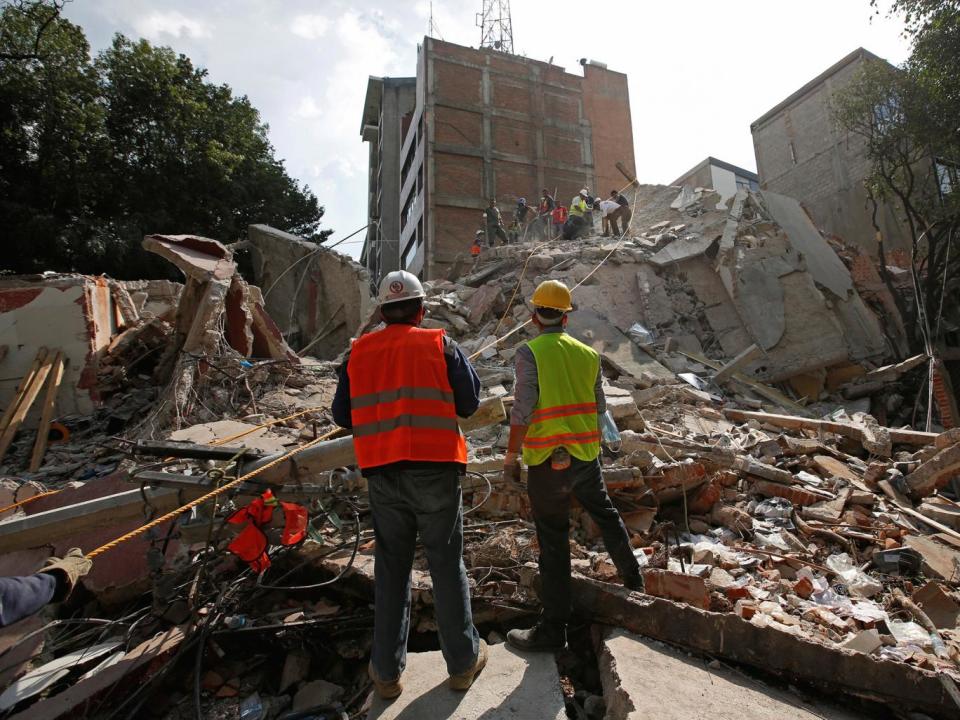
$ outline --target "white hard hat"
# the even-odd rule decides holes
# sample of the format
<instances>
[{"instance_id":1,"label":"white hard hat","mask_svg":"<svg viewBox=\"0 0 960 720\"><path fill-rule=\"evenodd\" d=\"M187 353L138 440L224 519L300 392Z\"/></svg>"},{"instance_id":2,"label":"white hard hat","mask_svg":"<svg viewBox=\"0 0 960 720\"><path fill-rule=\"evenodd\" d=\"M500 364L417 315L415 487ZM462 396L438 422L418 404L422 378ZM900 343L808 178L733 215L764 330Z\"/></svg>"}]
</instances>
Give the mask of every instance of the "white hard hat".
<instances>
[{"instance_id":1,"label":"white hard hat","mask_svg":"<svg viewBox=\"0 0 960 720\"><path fill-rule=\"evenodd\" d=\"M378 301L380 305L385 305L425 297L424 289L419 279L414 275L406 271L399 270L388 273L381 281L379 290Z\"/></svg>"},{"instance_id":2,"label":"white hard hat","mask_svg":"<svg viewBox=\"0 0 960 720\"><path fill-rule=\"evenodd\" d=\"M579 193L581 195L589 195L589 189L585 188L582 188Z\"/></svg>"}]
</instances>

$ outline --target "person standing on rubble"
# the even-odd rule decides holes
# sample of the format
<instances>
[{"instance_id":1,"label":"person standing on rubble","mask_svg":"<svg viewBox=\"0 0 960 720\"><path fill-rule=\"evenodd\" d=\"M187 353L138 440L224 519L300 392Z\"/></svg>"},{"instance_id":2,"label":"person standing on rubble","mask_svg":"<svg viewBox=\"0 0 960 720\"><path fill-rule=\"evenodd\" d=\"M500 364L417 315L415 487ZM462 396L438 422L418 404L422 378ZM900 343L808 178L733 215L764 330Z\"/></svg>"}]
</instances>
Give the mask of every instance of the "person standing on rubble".
<instances>
[{"instance_id":1,"label":"person standing on rubble","mask_svg":"<svg viewBox=\"0 0 960 720\"><path fill-rule=\"evenodd\" d=\"M527 467L527 487L540 550L539 564L543 610L537 625L528 630L511 630L506 638L513 647L526 650L558 651L566 647L566 628L571 610L571 580L569 534L570 497L574 496L599 527L605 546L628 589L643 589L639 565L630 546L627 530L603 483L600 462L600 418L606 408L598 353L565 332L567 314L573 309L569 290L561 281L546 280L537 287L530 303L534 306L532 321L540 331L537 337L519 348L515 355L514 403L511 411L508 449L504 461L504 478L520 481L520 456Z\"/></svg>"},{"instance_id":2,"label":"person standing on rubble","mask_svg":"<svg viewBox=\"0 0 960 720\"><path fill-rule=\"evenodd\" d=\"M502 217L495 198L490 198L488 207L484 210L484 214L486 234L490 247L493 247L495 243L495 237L500 239L501 243L504 245L508 244L508 238L503 227Z\"/></svg>"},{"instance_id":3,"label":"person standing on rubble","mask_svg":"<svg viewBox=\"0 0 960 720\"><path fill-rule=\"evenodd\" d=\"M405 667L411 603L411 573L418 536L425 549L430 568L440 642L453 690L467 690L486 664L487 650L473 623L468 582L463 561L463 525L461 483L467 460L466 443L456 419L471 416L479 405L480 380L460 348L440 330L420 328L425 313L423 288L417 277L403 270L387 273L379 288L379 313L387 327L357 338L339 371L339 382L332 406L334 422L352 430L357 463L368 483L375 538L375 602L374 639L368 673L382 698L395 698L402 692L401 677Z\"/></svg>"},{"instance_id":4,"label":"person standing on rubble","mask_svg":"<svg viewBox=\"0 0 960 720\"><path fill-rule=\"evenodd\" d=\"M629 221L625 216L630 210L619 204L613 200L605 200L597 199L594 204L594 209L601 211L602 215L603 237L609 237L611 227L615 236L619 236L626 232ZM624 229L622 234L618 223L619 218L624 220Z\"/></svg>"},{"instance_id":5,"label":"person standing on rubble","mask_svg":"<svg viewBox=\"0 0 960 720\"><path fill-rule=\"evenodd\" d=\"M587 215L590 211L590 206L586 203L590 193L587 188L583 188L571 201L566 222L563 228L563 239L568 240L574 239L582 233L586 231L588 226L588 220ZM592 215L590 219L590 224L592 224Z\"/></svg>"},{"instance_id":6,"label":"person standing on rubble","mask_svg":"<svg viewBox=\"0 0 960 720\"><path fill-rule=\"evenodd\" d=\"M611 190L609 199L614 201L624 209L620 217L623 221L626 229L630 224L632 217L632 212L629 201L619 190Z\"/></svg>"},{"instance_id":7,"label":"person standing on rubble","mask_svg":"<svg viewBox=\"0 0 960 720\"><path fill-rule=\"evenodd\" d=\"M49 558L43 568L38 572L28 576L12 577L0 577L0 627L5 627L37 612L51 602L61 602L71 593L80 577L85 576L92 568L92 561L86 558L80 549L74 548L69 550L63 558Z\"/></svg>"},{"instance_id":8,"label":"person standing on rubble","mask_svg":"<svg viewBox=\"0 0 960 720\"><path fill-rule=\"evenodd\" d=\"M537 220L539 220L540 228L543 239L549 239L550 235L550 229L552 222L552 215L556 205L554 198L549 192L548 188L543 188L541 198L538 207L538 213Z\"/></svg>"}]
</instances>

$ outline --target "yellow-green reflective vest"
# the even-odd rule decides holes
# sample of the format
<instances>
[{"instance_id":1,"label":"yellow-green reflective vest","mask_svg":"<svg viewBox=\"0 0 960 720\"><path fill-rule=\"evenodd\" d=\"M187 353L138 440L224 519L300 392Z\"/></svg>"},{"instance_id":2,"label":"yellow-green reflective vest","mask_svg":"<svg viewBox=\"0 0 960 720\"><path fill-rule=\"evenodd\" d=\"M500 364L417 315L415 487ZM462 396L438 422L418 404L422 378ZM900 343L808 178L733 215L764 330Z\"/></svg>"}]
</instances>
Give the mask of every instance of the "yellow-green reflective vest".
<instances>
[{"instance_id":1,"label":"yellow-green reflective vest","mask_svg":"<svg viewBox=\"0 0 960 720\"><path fill-rule=\"evenodd\" d=\"M569 210L569 215L574 216L584 216L588 209L588 206L585 200L581 197L577 195L571 202Z\"/></svg>"},{"instance_id":2,"label":"yellow-green reflective vest","mask_svg":"<svg viewBox=\"0 0 960 720\"><path fill-rule=\"evenodd\" d=\"M591 348L565 333L543 333L528 343L536 362L538 376L539 396L523 446L523 460L526 465L537 465L547 460L557 447L564 446L572 456L585 461L591 461L598 457L600 450L600 437L596 402L595 385L600 363L599 355Z\"/></svg>"}]
</instances>

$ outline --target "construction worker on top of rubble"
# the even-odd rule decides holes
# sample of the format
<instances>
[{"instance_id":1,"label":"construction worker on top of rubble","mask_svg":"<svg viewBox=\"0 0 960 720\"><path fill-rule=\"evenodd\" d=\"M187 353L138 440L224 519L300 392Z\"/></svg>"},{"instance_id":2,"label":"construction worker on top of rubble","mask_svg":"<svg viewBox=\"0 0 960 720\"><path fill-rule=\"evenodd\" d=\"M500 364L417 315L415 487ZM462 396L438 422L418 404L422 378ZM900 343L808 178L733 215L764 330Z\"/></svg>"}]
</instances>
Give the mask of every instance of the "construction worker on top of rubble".
<instances>
[{"instance_id":1,"label":"construction worker on top of rubble","mask_svg":"<svg viewBox=\"0 0 960 720\"><path fill-rule=\"evenodd\" d=\"M601 211L602 215L603 237L609 237L611 227L615 236L619 236L626 232L629 220L625 217L629 212L629 208L623 206L613 200L607 200L597 199L594 204L594 209ZM622 234L618 223L618 219L624 219L624 229Z\"/></svg>"},{"instance_id":2,"label":"construction worker on top of rubble","mask_svg":"<svg viewBox=\"0 0 960 720\"><path fill-rule=\"evenodd\" d=\"M540 201L538 207L538 219L542 236L546 240L550 235L550 227L552 220L552 213L556 207L556 203L553 196L549 192L548 188L543 188Z\"/></svg>"},{"instance_id":3,"label":"construction worker on top of rubble","mask_svg":"<svg viewBox=\"0 0 960 720\"><path fill-rule=\"evenodd\" d=\"M563 229L563 238L566 240L572 240L588 228L588 225L592 225L592 214L588 223L587 215L590 211L590 207L586 201L589 196L589 192L587 188L583 188L571 201L568 213L568 217Z\"/></svg>"},{"instance_id":4,"label":"construction worker on top of rubble","mask_svg":"<svg viewBox=\"0 0 960 720\"><path fill-rule=\"evenodd\" d=\"M510 630L507 642L520 649L558 651L566 646L566 628L571 610L571 590L569 532L570 497L574 496L599 527L606 548L628 589L639 590L643 587L638 561L634 557L624 523L609 497L602 478L600 462L600 418L606 408L598 353L565 332L567 313L572 310L570 290L560 281L546 280L536 288L531 303L534 307L532 320L539 330L538 337L519 347L515 355L514 403L511 411L508 447L504 462L504 477L516 481L520 478L520 455L527 468L527 487L540 550L539 562L543 611L537 624L529 630Z\"/></svg>"},{"instance_id":5,"label":"construction worker on top of rubble","mask_svg":"<svg viewBox=\"0 0 960 720\"><path fill-rule=\"evenodd\" d=\"M74 548L69 550L63 558L50 557L41 570L29 576L11 577L0 577L0 627L7 626L35 613L51 602L61 602L71 593L80 577L85 576L92 568L92 561L85 557L80 549Z\"/></svg>"},{"instance_id":6,"label":"construction worker on top of rubble","mask_svg":"<svg viewBox=\"0 0 960 720\"><path fill-rule=\"evenodd\" d=\"M379 288L379 312L386 327L356 339L343 366L331 410L336 424L353 429L353 443L358 466L367 480L375 537L375 610L374 635L369 674L382 698L395 698L402 692L401 677L405 667L411 603L411 573L418 536L424 548L430 568L440 642L453 690L466 690L486 664L487 650L473 623L468 582L462 558L463 540L461 481L467 462L467 446L456 417L470 417L479 405L480 380L460 348L440 330L420 328L425 313L424 290L417 277L403 270L386 274Z\"/></svg>"},{"instance_id":7,"label":"construction worker on top of rubble","mask_svg":"<svg viewBox=\"0 0 960 720\"><path fill-rule=\"evenodd\" d=\"M503 227L501 212L497 206L497 202L495 198L490 198L488 207L484 211L484 215L486 234L490 247L494 246L495 242L494 237L499 238L503 245L508 244L508 239L505 231Z\"/></svg>"}]
</instances>

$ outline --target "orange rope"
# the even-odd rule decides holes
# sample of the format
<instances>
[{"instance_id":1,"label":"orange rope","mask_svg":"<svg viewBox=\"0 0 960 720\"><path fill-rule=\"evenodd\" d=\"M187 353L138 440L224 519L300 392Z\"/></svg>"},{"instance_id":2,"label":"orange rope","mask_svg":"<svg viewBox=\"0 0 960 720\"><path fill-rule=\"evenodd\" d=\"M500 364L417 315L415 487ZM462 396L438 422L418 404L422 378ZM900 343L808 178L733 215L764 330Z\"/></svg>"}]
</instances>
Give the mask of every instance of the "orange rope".
<instances>
[{"instance_id":1,"label":"orange rope","mask_svg":"<svg viewBox=\"0 0 960 720\"><path fill-rule=\"evenodd\" d=\"M0 515L7 511L12 510L32 502L41 498L57 494L62 490L52 490L43 492L2 508L0 508Z\"/></svg>"},{"instance_id":2,"label":"orange rope","mask_svg":"<svg viewBox=\"0 0 960 720\"><path fill-rule=\"evenodd\" d=\"M237 478L202 496L135 529L105 544L86 554L87 559L92 559L112 549L126 541L137 537L158 526L208 501L247 480L307 449L331 437L340 431L338 427L334 430L288 452L265 465Z\"/></svg>"}]
</instances>

